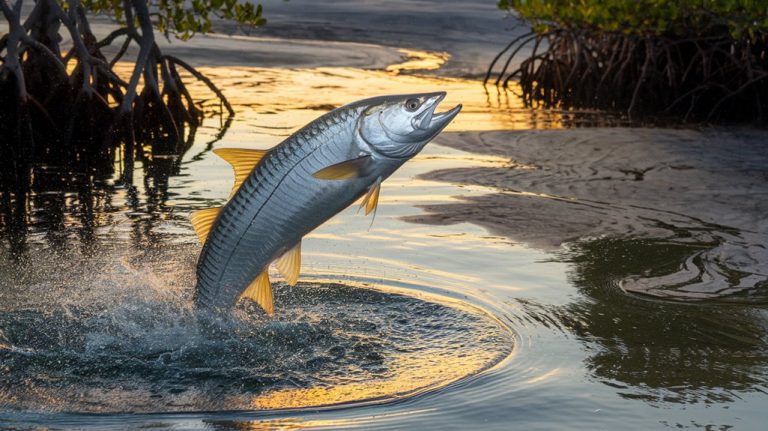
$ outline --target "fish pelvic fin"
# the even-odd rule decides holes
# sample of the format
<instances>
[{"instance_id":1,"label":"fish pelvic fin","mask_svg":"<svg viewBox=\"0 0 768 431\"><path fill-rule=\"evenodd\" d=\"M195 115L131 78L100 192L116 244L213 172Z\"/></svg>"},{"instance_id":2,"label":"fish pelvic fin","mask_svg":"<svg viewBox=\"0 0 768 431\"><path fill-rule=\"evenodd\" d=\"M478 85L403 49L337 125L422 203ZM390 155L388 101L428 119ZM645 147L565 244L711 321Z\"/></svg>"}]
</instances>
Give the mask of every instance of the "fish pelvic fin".
<instances>
[{"instance_id":1,"label":"fish pelvic fin","mask_svg":"<svg viewBox=\"0 0 768 431\"><path fill-rule=\"evenodd\" d=\"M189 218L198 237L201 244L205 242L212 226L221 211L221 207L214 207L212 208L204 209L192 212Z\"/></svg>"},{"instance_id":2,"label":"fish pelvic fin","mask_svg":"<svg viewBox=\"0 0 768 431\"><path fill-rule=\"evenodd\" d=\"M277 268L290 286L296 285L299 275L301 263L301 241L291 249L278 258L275 264Z\"/></svg>"},{"instance_id":3,"label":"fish pelvic fin","mask_svg":"<svg viewBox=\"0 0 768 431\"><path fill-rule=\"evenodd\" d=\"M258 275L242 293L239 297L251 299L264 309L268 314L272 315L274 311L273 299L271 283L269 279L268 271L266 268L262 273Z\"/></svg>"},{"instance_id":4,"label":"fish pelvic fin","mask_svg":"<svg viewBox=\"0 0 768 431\"><path fill-rule=\"evenodd\" d=\"M382 179L381 177L378 177L376 181L370 186L367 193L364 197L361 203L360 208L365 208L365 215L367 215L374 211L374 219L377 208Z\"/></svg>"},{"instance_id":5,"label":"fish pelvic fin","mask_svg":"<svg viewBox=\"0 0 768 431\"><path fill-rule=\"evenodd\" d=\"M312 177L325 180L341 180L361 177L365 176L371 159L371 155L365 155L360 157L335 164L324 168L314 173Z\"/></svg>"},{"instance_id":6,"label":"fish pelvic fin","mask_svg":"<svg viewBox=\"0 0 768 431\"><path fill-rule=\"evenodd\" d=\"M242 149L235 148L222 148L218 149L214 149L213 152L230 164L233 168L235 179L233 187L231 191L230 196L234 195L253 169L258 163L268 152L268 150Z\"/></svg>"}]
</instances>

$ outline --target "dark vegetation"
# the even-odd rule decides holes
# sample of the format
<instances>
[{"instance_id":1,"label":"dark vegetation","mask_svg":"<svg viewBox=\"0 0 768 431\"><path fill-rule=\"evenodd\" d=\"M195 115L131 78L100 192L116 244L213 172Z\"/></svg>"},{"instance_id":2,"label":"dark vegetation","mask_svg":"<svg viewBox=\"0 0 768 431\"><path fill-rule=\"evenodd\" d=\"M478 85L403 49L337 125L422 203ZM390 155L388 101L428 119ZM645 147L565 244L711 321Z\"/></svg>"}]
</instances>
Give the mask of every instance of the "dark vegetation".
<instances>
[{"instance_id":1,"label":"dark vegetation","mask_svg":"<svg viewBox=\"0 0 768 431\"><path fill-rule=\"evenodd\" d=\"M631 116L669 114L688 120L752 121L765 125L768 118L768 1L758 0L499 0L498 7L516 14L531 26L532 31L512 40L490 65L486 80L505 87L518 78L526 104L567 108L591 108L620 111Z\"/></svg>"},{"instance_id":2,"label":"dark vegetation","mask_svg":"<svg viewBox=\"0 0 768 431\"><path fill-rule=\"evenodd\" d=\"M231 19L246 25L264 24L261 6L229 0L30 0L24 9L23 0L11 2L0 0L0 10L9 31L0 38L0 228L11 232L11 242L24 231L33 199L45 207L55 204L46 196L74 194L76 203L86 212L95 204L94 191L114 175L116 157L120 157L118 182L131 188L134 159L160 166L162 158L182 155L189 147L207 111L217 108L222 118L233 116L233 109L212 82L183 60L163 53L156 43L156 31L164 37L191 38L195 33L211 31L213 18ZM115 23L115 30L99 41L95 36L88 19L88 12L109 15ZM186 87L194 80L201 81L219 101L213 103L194 97ZM139 52L130 61L132 70L122 78L116 70L132 47ZM115 54L109 58L104 53L113 43ZM168 166L165 173L179 168ZM57 203L64 205L63 196Z\"/></svg>"}]
</instances>

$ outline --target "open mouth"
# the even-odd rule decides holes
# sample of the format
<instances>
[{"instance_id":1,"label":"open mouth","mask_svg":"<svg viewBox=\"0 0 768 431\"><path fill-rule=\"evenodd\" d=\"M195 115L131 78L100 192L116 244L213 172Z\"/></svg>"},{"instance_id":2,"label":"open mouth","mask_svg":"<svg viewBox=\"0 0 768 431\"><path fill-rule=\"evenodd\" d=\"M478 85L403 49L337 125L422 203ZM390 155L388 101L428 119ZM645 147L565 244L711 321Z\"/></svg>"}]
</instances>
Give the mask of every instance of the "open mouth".
<instances>
[{"instance_id":1,"label":"open mouth","mask_svg":"<svg viewBox=\"0 0 768 431\"><path fill-rule=\"evenodd\" d=\"M414 126L419 129L440 131L455 117L462 108L462 105L460 104L445 112L435 113L435 110L447 94L444 92L440 92L428 98L424 103L423 110L413 120Z\"/></svg>"}]
</instances>

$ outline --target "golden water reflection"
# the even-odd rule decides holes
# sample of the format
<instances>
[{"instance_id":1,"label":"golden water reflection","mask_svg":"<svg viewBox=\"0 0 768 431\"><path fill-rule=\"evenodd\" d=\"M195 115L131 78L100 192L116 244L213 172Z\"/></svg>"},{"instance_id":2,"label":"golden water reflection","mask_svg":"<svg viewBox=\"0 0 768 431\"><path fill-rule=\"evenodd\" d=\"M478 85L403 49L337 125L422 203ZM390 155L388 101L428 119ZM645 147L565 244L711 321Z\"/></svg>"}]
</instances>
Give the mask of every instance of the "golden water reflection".
<instances>
[{"instance_id":1,"label":"golden water reflection","mask_svg":"<svg viewBox=\"0 0 768 431\"><path fill-rule=\"evenodd\" d=\"M391 65L386 68L386 71L397 74L402 72L413 71L435 70L440 68L449 58L449 54L442 52L431 52L403 49L397 50L406 57L405 61L401 63Z\"/></svg>"},{"instance_id":2,"label":"golden water reflection","mask_svg":"<svg viewBox=\"0 0 768 431\"><path fill-rule=\"evenodd\" d=\"M307 70L242 68L206 68L204 72L225 89L225 93L238 112L238 120L281 135L316 118L320 111L326 111L363 98L387 94L417 93L435 91L445 91L449 94L441 105L442 110L460 103L464 105L462 112L448 127L447 131L467 131L530 128L531 117L518 98L510 93L494 94L487 93L479 81L456 78L432 77L412 75L394 75L385 71L375 71L346 68L320 68ZM554 115L549 121L548 127L561 127L561 119Z\"/></svg>"},{"instance_id":3,"label":"golden water reflection","mask_svg":"<svg viewBox=\"0 0 768 431\"><path fill-rule=\"evenodd\" d=\"M248 407L256 410L301 409L342 405L363 405L394 401L429 392L498 367L512 357L512 339L508 339L510 350L500 351L487 342L493 339L492 330L477 337L477 345L473 346L458 342L450 352L428 351L404 345L398 347L400 354L392 357L387 372L374 379L359 380L354 376L340 377L334 384L300 388L281 388L267 391L254 396ZM509 330L506 325L492 316L460 300L386 285L375 287L365 283L354 283L360 288L370 288L393 294L409 294L421 300L432 301L492 320L498 324L498 329L504 332ZM321 277L314 282L323 282Z\"/></svg>"},{"instance_id":4,"label":"golden water reflection","mask_svg":"<svg viewBox=\"0 0 768 431\"><path fill-rule=\"evenodd\" d=\"M252 409L279 409L302 408L353 403L374 403L378 401L391 401L411 396L444 386L486 369L489 363L493 363L499 360L497 353L476 351L469 355L459 355L452 357L423 357L405 356L398 358L391 368L398 371L395 375L387 378L365 382L343 383L333 386L275 390L253 398Z\"/></svg>"},{"instance_id":5,"label":"golden water reflection","mask_svg":"<svg viewBox=\"0 0 768 431\"><path fill-rule=\"evenodd\" d=\"M338 67L322 67L310 69L267 68L253 67L205 67L199 69L219 86L237 112L235 121L245 127L228 134L228 141L233 139L253 141L255 133L283 138L327 111L360 99L382 95L446 91L447 97L439 109L444 110L461 103L464 107L461 114L448 126L447 131L474 131L543 128L559 128L591 121L590 113L549 110L532 110L524 106L522 100L513 92L484 87L479 80L397 73L410 68L410 60L402 64L390 66L387 70L368 70ZM423 62L432 63L439 60L419 58L417 67L424 68ZM208 91L197 83L194 91L203 92Z\"/></svg>"}]
</instances>

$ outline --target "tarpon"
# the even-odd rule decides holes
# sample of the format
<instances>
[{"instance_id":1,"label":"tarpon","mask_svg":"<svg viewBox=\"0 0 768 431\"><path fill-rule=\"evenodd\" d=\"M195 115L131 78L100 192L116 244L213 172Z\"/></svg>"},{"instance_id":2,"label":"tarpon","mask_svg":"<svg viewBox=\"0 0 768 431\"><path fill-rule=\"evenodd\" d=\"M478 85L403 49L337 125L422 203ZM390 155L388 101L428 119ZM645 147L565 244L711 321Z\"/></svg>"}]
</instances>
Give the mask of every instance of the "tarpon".
<instances>
[{"instance_id":1,"label":"tarpon","mask_svg":"<svg viewBox=\"0 0 768 431\"><path fill-rule=\"evenodd\" d=\"M270 150L222 149L213 151L232 165L235 172L235 181L230 200L222 207L196 211L191 216L192 224L204 245L197 264L196 302L199 307L226 310L232 307L240 297L251 298L270 314L274 310L268 267L273 262L288 284L293 285L298 281L302 238L330 218L360 198L366 215L376 210L381 183L403 164L422 150L461 110L461 104L444 113L435 113L446 92L385 96L361 100L330 111L302 128Z\"/></svg>"}]
</instances>

